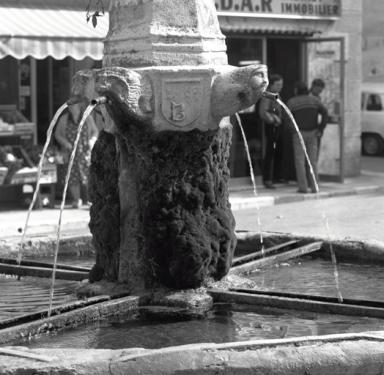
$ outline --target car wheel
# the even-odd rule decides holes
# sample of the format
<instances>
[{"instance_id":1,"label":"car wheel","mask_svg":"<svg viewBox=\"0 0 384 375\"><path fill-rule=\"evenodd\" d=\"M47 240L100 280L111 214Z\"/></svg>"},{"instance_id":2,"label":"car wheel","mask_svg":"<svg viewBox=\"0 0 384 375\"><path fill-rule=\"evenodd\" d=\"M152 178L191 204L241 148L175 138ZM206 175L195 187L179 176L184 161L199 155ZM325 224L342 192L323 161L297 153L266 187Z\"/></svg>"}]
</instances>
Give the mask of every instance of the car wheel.
<instances>
[{"instance_id":1,"label":"car wheel","mask_svg":"<svg viewBox=\"0 0 384 375\"><path fill-rule=\"evenodd\" d=\"M380 136L373 134L367 134L363 136L362 141L362 150L365 155L378 155L382 153L383 149L383 141Z\"/></svg>"}]
</instances>

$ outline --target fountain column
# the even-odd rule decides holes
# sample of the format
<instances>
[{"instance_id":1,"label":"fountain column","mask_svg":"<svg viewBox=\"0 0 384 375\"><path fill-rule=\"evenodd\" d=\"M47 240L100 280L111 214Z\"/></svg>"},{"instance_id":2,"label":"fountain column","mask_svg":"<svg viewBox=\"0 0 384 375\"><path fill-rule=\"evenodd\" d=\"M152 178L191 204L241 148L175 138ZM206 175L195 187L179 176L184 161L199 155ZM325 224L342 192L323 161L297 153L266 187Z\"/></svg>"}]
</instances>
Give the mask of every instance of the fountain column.
<instances>
[{"instance_id":1,"label":"fountain column","mask_svg":"<svg viewBox=\"0 0 384 375\"><path fill-rule=\"evenodd\" d=\"M127 291L134 292L160 285L179 289L200 287L207 278L220 279L229 271L236 242L235 225L228 198L229 169L228 164L231 130L227 116L255 103L267 85L266 68L261 65L238 68L227 65L225 41L220 31L213 0L114 0L110 10L110 27L105 46L104 69L78 72L74 80L74 91L91 98L102 95L106 102L100 106L105 122L105 130L101 134L93 151L90 184L90 193L92 201L90 228L97 253L96 264L90 276L91 281L105 280L127 284Z\"/></svg>"}]
</instances>

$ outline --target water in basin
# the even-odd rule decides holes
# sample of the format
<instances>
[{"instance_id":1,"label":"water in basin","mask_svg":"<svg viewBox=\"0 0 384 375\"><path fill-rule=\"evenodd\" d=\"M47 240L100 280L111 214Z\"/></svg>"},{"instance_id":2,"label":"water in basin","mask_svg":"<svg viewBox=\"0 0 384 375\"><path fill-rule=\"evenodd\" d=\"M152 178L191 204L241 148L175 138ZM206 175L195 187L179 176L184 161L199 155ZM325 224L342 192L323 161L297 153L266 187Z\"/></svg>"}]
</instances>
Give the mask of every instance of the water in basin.
<instances>
[{"instance_id":1,"label":"water in basin","mask_svg":"<svg viewBox=\"0 0 384 375\"><path fill-rule=\"evenodd\" d=\"M306 258L292 260L269 268L261 269L247 276L256 282L259 289L263 290L318 295L332 297L337 297L333 272L333 264L327 260ZM384 301L384 275L382 266L373 264L363 264L339 263L338 265L340 290L344 298Z\"/></svg>"},{"instance_id":2,"label":"water in basin","mask_svg":"<svg viewBox=\"0 0 384 375\"><path fill-rule=\"evenodd\" d=\"M372 318L322 314L317 313L276 309L243 305L217 304L205 319L169 321L151 318L147 320L138 317L125 321L104 321L75 329L62 332L57 335L43 336L19 343L31 347L62 348L66 347L77 348L108 348L112 349L133 347L156 348L202 342L214 342L218 343L234 341L242 341L260 339L270 339L340 333L362 332L371 330L384 329L384 320Z\"/></svg>"},{"instance_id":3,"label":"water in basin","mask_svg":"<svg viewBox=\"0 0 384 375\"><path fill-rule=\"evenodd\" d=\"M81 267L85 267L91 269L95 262L95 255L83 255L79 256L73 255L59 254L57 260L58 263L72 266ZM27 256L23 258L26 260L30 260L52 264L54 263L54 256L39 256L27 257Z\"/></svg>"},{"instance_id":4,"label":"water in basin","mask_svg":"<svg viewBox=\"0 0 384 375\"><path fill-rule=\"evenodd\" d=\"M10 318L14 318L22 315L37 312L35 311L47 310L48 306L51 286L49 279L30 277L22 277L19 281L17 277L4 275L0 275L1 302L0 303L0 321ZM62 280L57 280L53 301L53 305L55 306L71 302L77 300L74 290L78 286L78 282Z\"/></svg>"}]
</instances>

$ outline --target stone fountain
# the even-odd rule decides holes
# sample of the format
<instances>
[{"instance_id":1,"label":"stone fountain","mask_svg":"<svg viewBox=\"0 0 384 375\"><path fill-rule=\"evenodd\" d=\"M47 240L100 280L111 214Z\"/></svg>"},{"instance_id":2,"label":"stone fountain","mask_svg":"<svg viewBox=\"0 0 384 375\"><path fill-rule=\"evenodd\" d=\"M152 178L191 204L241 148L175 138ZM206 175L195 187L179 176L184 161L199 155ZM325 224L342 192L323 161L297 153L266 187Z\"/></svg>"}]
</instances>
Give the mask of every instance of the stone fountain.
<instances>
[{"instance_id":1,"label":"stone fountain","mask_svg":"<svg viewBox=\"0 0 384 375\"><path fill-rule=\"evenodd\" d=\"M118 310L137 302L134 296L156 289L178 290L203 286L208 279L221 280L229 270L236 243L235 224L228 200L229 169L227 165L231 140L231 127L228 116L255 103L268 85L266 67L261 65L238 68L227 65L225 42L218 25L213 0L114 0L110 10L110 28L105 45L104 67L100 70L80 71L74 78L73 95L98 104L104 119L104 127L93 150L90 180L90 195L92 201L90 227L96 252L96 263L90 274L90 283L81 292L85 294L112 294L115 286L119 284L119 293L130 294L132 298L119 303L106 300L98 305L83 308L76 319L86 321L84 315L106 317L107 304ZM101 374L175 374L218 374L268 373L273 374L380 374L384 365L383 332L278 340L258 340L226 344L203 343L152 350L133 348L117 350L55 349L0 348L0 373ZM35 333L45 333L54 325L69 326L73 317L64 313L47 320L33 323ZM14 338L15 331L4 329L2 335ZM17 327L16 334L23 334L23 327Z\"/></svg>"},{"instance_id":2,"label":"stone fountain","mask_svg":"<svg viewBox=\"0 0 384 375\"><path fill-rule=\"evenodd\" d=\"M209 278L220 280L229 270L236 243L235 224L228 199L228 186L229 174L228 161L231 138L231 127L228 116L255 103L268 85L266 66L256 65L238 68L227 65L225 40L220 30L213 2L209 0L153 0L147 1L125 0L112 2L110 13L110 27L105 46L104 68L99 70L81 71L74 78L73 95L99 101L105 124L93 151L90 181L90 196L92 201L90 227L96 252L96 264L90 274L90 282L103 281L123 283L129 293L139 293L150 288L162 286L174 289L197 288Z\"/></svg>"}]
</instances>

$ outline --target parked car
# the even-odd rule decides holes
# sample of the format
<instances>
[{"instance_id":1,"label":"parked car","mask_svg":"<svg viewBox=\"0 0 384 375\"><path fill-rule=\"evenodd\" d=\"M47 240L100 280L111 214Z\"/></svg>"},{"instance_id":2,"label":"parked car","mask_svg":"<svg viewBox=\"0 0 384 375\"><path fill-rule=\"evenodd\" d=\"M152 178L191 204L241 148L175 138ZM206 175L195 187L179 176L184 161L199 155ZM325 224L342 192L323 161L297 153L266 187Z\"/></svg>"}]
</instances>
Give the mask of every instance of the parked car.
<instances>
[{"instance_id":1,"label":"parked car","mask_svg":"<svg viewBox=\"0 0 384 375\"><path fill-rule=\"evenodd\" d=\"M368 155L378 155L384 152L384 83L363 83L362 86L361 107L362 113L362 153Z\"/></svg>"}]
</instances>

